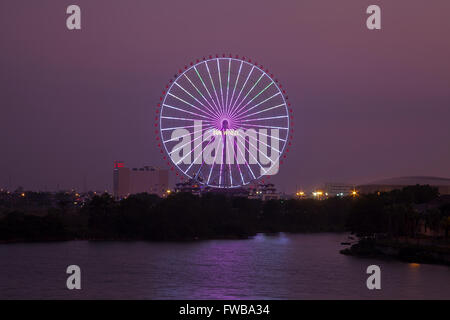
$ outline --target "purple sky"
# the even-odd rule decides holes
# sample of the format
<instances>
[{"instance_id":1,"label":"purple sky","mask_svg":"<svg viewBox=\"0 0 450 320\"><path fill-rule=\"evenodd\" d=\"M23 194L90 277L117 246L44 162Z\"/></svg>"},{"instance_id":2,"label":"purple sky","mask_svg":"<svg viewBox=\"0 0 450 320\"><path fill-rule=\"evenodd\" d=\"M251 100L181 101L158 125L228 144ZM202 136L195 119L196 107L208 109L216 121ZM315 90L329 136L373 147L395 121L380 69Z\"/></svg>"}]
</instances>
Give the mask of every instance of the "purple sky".
<instances>
[{"instance_id":1,"label":"purple sky","mask_svg":"<svg viewBox=\"0 0 450 320\"><path fill-rule=\"evenodd\" d=\"M154 137L151 126L154 107L166 82L178 69L196 58L215 53L231 53L251 57L269 68L284 84L295 112L295 131L293 147L279 174L272 179L282 191L292 192L296 186L313 187L325 182L362 183L395 176L420 175L450 176L450 4L448 0L345 1L323 0L292 1L254 0L201 1L137 0L50 0L2 0L0 4L0 104L0 186L7 186L11 178L13 187L21 186L30 189L83 188L84 178L89 189L111 189L113 159L124 160L129 166L164 165L153 141ZM382 7L382 31L369 31L365 26L365 10L372 3ZM70 4L79 4L82 10L82 31L67 31L65 9Z\"/></svg>"}]
</instances>

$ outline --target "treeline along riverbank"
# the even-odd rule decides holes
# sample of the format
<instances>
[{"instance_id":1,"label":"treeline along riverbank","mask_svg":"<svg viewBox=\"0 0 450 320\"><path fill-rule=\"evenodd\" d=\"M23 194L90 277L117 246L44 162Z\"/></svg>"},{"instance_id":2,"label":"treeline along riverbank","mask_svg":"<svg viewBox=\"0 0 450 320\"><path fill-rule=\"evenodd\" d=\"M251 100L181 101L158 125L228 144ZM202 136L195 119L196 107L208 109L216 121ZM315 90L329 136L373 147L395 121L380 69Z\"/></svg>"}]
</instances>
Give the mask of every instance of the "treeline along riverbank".
<instances>
[{"instance_id":1,"label":"treeline along riverbank","mask_svg":"<svg viewBox=\"0 0 450 320\"><path fill-rule=\"evenodd\" d=\"M150 240L154 241L207 239L218 238L246 238L260 232L351 232L359 236L360 242L342 253L360 255L382 254L388 252L410 252L409 257L414 257L414 251L424 243L426 252L437 251L447 253L450 224L450 199L438 195L437 189L427 186L414 186L386 193L378 193L353 197L335 197L323 200L305 199L277 200L264 201L209 193L200 197L186 193L176 193L164 198L148 194L137 194L116 202L109 194L95 195L81 205L73 206L62 193L55 201L48 201L48 194L28 192L15 197L0 197L0 242L67 240L80 239L105 240ZM404 249L396 250L394 244Z\"/></svg>"},{"instance_id":2,"label":"treeline along riverbank","mask_svg":"<svg viewBox=\"0 0 450 320\"><path fill-rule=\"evenodd\" d=\"M340 252L344 254L360 256L375 256L384 255L410 262L450 264L450 242L449 238L450 224L450 196L439 196L437 189L429 186L412 186L386 193L376 193L363 196L354 202L349 214L347 222L348 230L354 233L359 237L359 242Z\"/></svg>"},{"instance_id":3,"label":"treeline along riverbank","mask_svg":"<svg viewBox=\"0 0 450 320\"><path fill-rule=\"evenodd\" d=\"M177 193L165 198L143 193L131 196L120 201L114 201L110 195L106 194L95 196L81 207L69 208L64 204L48 207L33 208L17 205L16 208L4 206L0 217L0 241L26 241L84 239L109 239L182 240L220 238L245 238L260 232L301 232L344 231L349 209L352 205L352 199L329 199L324 201L306 200L277 200L265 201L236 197L229 197L219 194L209 193L200 197L186 193Z\"/></svg>"}]
</instances>

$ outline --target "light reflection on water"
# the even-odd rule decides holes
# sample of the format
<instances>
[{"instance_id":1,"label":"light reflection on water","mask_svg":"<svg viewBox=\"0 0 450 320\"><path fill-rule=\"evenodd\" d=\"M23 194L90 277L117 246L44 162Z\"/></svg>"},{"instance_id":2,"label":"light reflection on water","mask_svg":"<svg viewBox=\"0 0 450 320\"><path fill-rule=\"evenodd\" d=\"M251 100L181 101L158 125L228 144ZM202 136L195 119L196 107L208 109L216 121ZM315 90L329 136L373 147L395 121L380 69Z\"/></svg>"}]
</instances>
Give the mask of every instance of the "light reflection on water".
<instances>
[{"instance_id":1,"label":"light reflection on water","mask_svg":"<svg viewBox=\"0 0 450 320\"><path fill-rule=\"evenodd\" d=\"M360 299L432 299L450 299L450 286L441 285L450 282L450 268L444 266L404 263L391 260L365 259L339 255L340 243L346 239L346 234L280 234L260 235L248 240L219 240L184 242L98 242L78 241L54 243L12 244L0 245L0 299L10 298L119 299ZM71 264L78 264L82 270L82 291L70 291L65 288L66 278L65 268ZM382 274L382 290L370 292L366 287L366 267L372 264L380 265Z\"/></svg>"}]
</instances>

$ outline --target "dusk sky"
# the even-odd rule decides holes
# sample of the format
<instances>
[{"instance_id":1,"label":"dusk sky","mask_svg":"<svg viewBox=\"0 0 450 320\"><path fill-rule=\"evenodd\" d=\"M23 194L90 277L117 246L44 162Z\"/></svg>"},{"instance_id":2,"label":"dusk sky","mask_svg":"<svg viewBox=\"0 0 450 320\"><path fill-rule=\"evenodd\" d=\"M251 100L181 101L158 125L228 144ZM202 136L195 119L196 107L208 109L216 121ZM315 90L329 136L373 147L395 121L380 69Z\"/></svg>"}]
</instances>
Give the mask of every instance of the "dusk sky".
<instances>
[{"instance_id":1,"label":"dusk sky","mask_svg":"<svg viewBox=\"0 0 450 320\"><path fill-rule=\"evenodd\" d=\"M327 182L365 183L384 178L422 175L450 177L450 1L398 0L394 1L364 0L309 0L303 1L267 0L187 1L151 0L57 0L2 0L0 4L0 106L0 187L9 186L37 190L51 190L74 187L82 189L85 180L88 189L111 190L113 160L123 160L128 167L140 167L144 165L166 166L154 142L152 125L155 107L164 86L179 68L196 59L211 54L231 53L253 58L272 71L287 90L294 112L295 131L292 148L278 175L271 179L281 191L293 192L296 187L315 187ZM66 27L66 7L71 4L80 5L82 12L82 31L69 31ZM382 8L382 30L371 31L366 28L366 7L375 3Z\"/></svg>"}]
</instances>

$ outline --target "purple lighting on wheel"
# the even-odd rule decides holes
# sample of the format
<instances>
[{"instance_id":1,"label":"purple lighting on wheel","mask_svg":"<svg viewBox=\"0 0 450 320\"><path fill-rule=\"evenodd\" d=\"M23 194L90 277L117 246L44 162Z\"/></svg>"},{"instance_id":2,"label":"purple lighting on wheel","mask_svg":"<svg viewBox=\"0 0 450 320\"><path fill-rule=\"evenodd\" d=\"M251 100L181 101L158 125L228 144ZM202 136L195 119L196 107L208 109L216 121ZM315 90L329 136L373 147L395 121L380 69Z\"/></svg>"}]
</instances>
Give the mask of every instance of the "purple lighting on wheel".
<instances>
[{"instance_id":1,"label":"purple lighting on wheel","mask_svg":"<svg viewBox=\"0 0 450 320\"><path fill-rule=\"evenodd\" d=\"M157 111L159 115L155 127L159 127L157 141L161 151L169 156L168 165L177 168L186 176L211 187L228 188L243 186L263 176L276 174L282 154L290 138L290 115L284 92L279 84L259 66L243 59L230 57L219 57L204 59L180 71L175 78L167 85Z\"/></svg>"}]
</instances>

